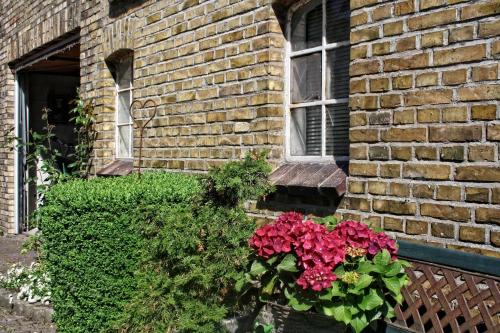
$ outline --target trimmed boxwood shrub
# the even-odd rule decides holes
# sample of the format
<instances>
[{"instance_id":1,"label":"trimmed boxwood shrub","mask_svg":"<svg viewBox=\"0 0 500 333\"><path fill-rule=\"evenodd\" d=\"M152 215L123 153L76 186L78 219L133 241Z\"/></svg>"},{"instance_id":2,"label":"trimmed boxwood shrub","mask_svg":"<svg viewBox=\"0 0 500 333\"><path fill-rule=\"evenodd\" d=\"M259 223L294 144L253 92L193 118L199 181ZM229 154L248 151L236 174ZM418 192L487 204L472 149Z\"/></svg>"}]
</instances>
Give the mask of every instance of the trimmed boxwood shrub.
<instances>
[{"instance_id":1,"label":"trimmed boxwood shrub","mask_svg":"<svg viewBox=\"0 0 500 333\"><path fill-rule=\"evenodd\" d=\"M139 227L144 218L144 210L152 211L161 210L165 207L189 207L202 191L198 177L177 173L145 173L140 180L137 175L117 178L94 179L89 181L76 180L56 185L46 194L44 206L40 210L41 221L44 243L44 261L52 280L52 299L55 311L54 319L59 332L99 332L107 329L121 314L125 305L129 302L137 288L137 281L135 274L139 267L140 250L144 247L142 232Z\"/></svg>"}]
</instances>

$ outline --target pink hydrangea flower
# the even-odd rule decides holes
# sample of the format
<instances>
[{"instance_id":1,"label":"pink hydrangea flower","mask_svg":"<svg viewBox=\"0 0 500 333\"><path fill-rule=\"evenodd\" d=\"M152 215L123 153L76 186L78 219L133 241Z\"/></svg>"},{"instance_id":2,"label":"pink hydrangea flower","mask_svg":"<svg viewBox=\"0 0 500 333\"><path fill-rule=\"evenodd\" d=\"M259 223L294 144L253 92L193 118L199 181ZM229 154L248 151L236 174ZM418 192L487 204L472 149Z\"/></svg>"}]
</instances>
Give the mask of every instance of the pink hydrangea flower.
<instances>
[{"instance_id":1,"label":"pink hydrangea flower","mask_svg":"<svg viewBox=\"0 0 500 333\"><path fill-rule=\"evenodd\" d=\"M333 282L336 280L336 276L333 274L331 269L320 264L310 268L306 269L297 280L297 284L303 288L304 290L309 289L316 291L320 291L331 287Z\"/></svg>"}]
</instances>

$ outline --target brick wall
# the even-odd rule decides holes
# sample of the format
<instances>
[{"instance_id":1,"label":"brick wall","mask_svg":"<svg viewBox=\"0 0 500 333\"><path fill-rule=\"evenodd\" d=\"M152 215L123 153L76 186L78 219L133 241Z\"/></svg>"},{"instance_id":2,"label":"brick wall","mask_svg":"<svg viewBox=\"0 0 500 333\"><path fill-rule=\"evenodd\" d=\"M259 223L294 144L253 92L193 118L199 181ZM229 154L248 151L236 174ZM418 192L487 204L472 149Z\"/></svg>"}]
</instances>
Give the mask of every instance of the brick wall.
<instances>
[{"instance_id":1,"label":"brick wall","mask_svg":"<svg viewBox=\"0 0 500 333\"><path fill-rule=\"evenodd\" d=\"M351 153L349 188L339 213L374 223L402 237L498 256L500 245L499 103L500 1L405 0L401 1L352 0L351 123ZM157 117L145 132L144 167L189 171L203 171L226 160L241 157L246 151L257 148L270 148L273 165L283 161L284 131L284 36L281 24L291 0L249 0L169 1L137 0L112 2L93 0L22 1L7 0L0 3L0 126L13 123L14 78L6 64L76 28L80 28L81 89L84 97L95 102L99 135L95 151L95 169L99 168L115 159L115 84L105 60L116 51L125 48L134 50L134 100L152 99L159 105ZM0 225L12 231L13 203L13 154L4 150L0 152ZM258 210L254 202L247 207L259 215L274 214L269 210ZM140 119L145 119L152 111L148 109L134 113ZM287 204L300 205L302 201L295 199Z\"/></svg>"},{"instance_id":2,"label":"brick wall","mask_svg":"<svg viewBox=\"0 0 500 333\"><path fill-rule=\"evenodd\" d=\"M6 132L14 126L14 93L15 87L14 74L7 64L15 60L69 32L78 27L80 17L78 0L57 0L49 1L27 0L20 1L16 0L1 0L0 5L0 146ZM14 234L14 154L12 147L0 148L0 230Z\"/></svg>"},{"instance_id":3,"label":"brick wall","mask_svg":"<svg viewBox=\"0 0 500 333\"><path fill-rule=\"evenodd\" d=\"M500 1L414 0L395 1L353 0L351 4L351 84L350 177L344 207L340 212L346 217L360 218L378 225L405 238L411 238L452 248L468 250L498 256L500 244L500 177L499 154L500 128L499 115Z\"/></svg>"}]
</instances>

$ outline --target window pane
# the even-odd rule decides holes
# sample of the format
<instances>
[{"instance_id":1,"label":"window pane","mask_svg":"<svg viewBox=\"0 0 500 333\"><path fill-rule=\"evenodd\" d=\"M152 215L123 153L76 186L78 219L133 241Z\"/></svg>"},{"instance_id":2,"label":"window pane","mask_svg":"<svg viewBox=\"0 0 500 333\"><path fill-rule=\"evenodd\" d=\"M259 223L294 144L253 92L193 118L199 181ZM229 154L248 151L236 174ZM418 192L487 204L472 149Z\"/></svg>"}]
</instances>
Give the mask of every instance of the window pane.
<instances>
[{"instance_id":1,"label":"window pane","mask_svg":"<svg viewBox=\"0 0 500 333\"><path fill-rule=\"evenodd\" d=\"M291 112L291 138L290 147L292 156L321 156L322 136L322 115L320 106L311 107L292 109Z\"/></svg>"},{"instance_id":2,"label":"window pane","mask_svg":"<svg viewBox=\"0 0 500 333\"><path fill-rule=\"evenodd\" d=\"M130 123L129 106L130 108L130 96L131 92L132 91L129 90L121 92L118 95L118 124L129 123Z\"/></svg>"},{"instance_id":3,"label":"window pane","mask_svg":"<svg viewBox=\"0 0 500 333\"><path fill-rule=\"evenodd\" d=\"M123 126L119 126L118 129L118 157L131 157L130 150L130 143L132 127L129 125L125 125Z\"/></svg>"},{"instance_id":4,"label":"window pane","mask_svg":"<svg viewBox=\"0 0 500 333\"><path fill-rule=\"evenodd\" d=\"M331 99L348 98L349 94L349 70L350 50L349 46L338 47L327 52L327 67L326 80L327 99Z\"/></svg>"},{"instance_id":5,"label":"window pane","mask_svg":"<svg viewBox=\"0 0 500 333\"><path fill-rule=\"evenodd\" d=\"M321 98L321 53L316 53L308 55L292 58L291 63L292 70L291 85L292 90L291 95L292 99L292 103L296 103L309 101L320 100Z\"/></svg>"},{"instance_id":6,"label":"window pane","mask_svg":"<svg viewBox=\"0 0 500 333\"><path fill-rule=\"evenodd\" d=\"M116 72L118 88L121 89L126 89L131 87L132 85L132 61L133 60L129 59L124 61L117 64L117 67Z\"/></svg>"},{"instance_id":7,"label":"window pane","mask_svg":"<svg viewBox=\"0 0 500 333\"><path fill-rule=\"evenodd\" d=\"M322 6L321 1L312 1L312 2L304 6L293 14L291 28L291 40L292 50L295 51L322 45Z\"/></svg>"},{"instance_id":8,"label":"window pane","mask_svg":"<svg viewBox=\"0 0 500 333\"><path fill-rule=\"evenodd\" d=\"M341 103L343 104L327 105L326 108L326 154L336 156L349 156L349 109L347 103Z\"/></svg>"},{"instance_id":9,"label":"window pane","mask_svg":"<svg viewBox=\"0 0 500 333\"><path fill-rule=\"evenodd\" d=\"M343 41L348 41L350 32L350 4L348 0L326 0L326 35L327 43L331 43Z\"/></svg>"}]
</instances>

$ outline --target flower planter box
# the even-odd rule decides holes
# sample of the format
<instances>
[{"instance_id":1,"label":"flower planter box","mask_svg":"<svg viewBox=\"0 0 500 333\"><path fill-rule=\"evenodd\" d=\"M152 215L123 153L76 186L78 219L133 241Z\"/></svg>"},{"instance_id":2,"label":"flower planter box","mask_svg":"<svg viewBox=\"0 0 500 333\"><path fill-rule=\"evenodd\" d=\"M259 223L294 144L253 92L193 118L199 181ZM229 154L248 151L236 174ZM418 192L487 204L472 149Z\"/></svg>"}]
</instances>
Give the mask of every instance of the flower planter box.
<instances>
[{"instance_id":1,"label":"flower planter box","mask_svg":"<svg viewBox=\"0 0 500 333\"><path fill-rule=\"evenodd\" d=\"M319 314L308 312L298 312L288 307L272 303L264 305L254 319L252 315L225 320L222 322L222 326L230 333L248 333L253 332L253 325L256 323L267 325L272 325L275 333L301 333L305 332L316 333L341 333L346 332L346 326L327 317Z\"/></svg>"}]
</instances>

